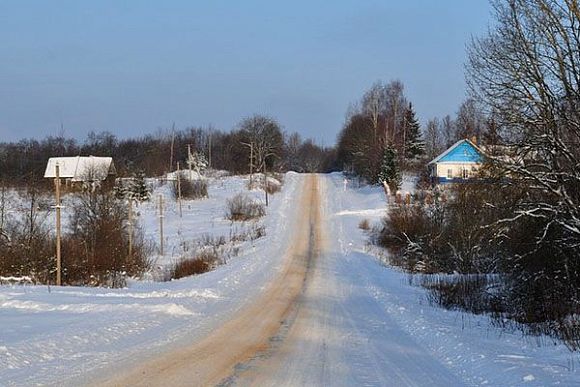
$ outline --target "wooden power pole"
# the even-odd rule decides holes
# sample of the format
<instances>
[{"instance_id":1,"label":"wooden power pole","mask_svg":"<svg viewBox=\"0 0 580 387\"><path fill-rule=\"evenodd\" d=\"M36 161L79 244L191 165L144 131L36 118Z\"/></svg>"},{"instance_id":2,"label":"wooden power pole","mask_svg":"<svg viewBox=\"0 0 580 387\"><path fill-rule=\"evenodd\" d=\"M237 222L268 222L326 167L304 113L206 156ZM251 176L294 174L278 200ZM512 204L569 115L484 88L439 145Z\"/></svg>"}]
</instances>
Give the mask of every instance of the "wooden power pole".
<instances>
[{"instance_id":1,"label":"wooden power pole","mask_svg":"<svg viewBox=\"0 0 580 387\"><path fill-rule=\"evenodd\" d=\"M174 149L175 135L175 123L173 123L172 128L171 146L170 151L170 159L169 172L171 172L173 168Z\"/></svg>"},{"instance_id":2,"label":"wooden power pole","mask_svg":"<svg viewBox=\"0 0 580 387\"><path fill-rule=\"evenodd\" d=\"M254 144L253 142L247 143L242 142L241 144L249 147L250 149L250 160L249 164L250 174L250 190L253 186L253 169L254 149Z\"/></svg>"},{"instance_id":3,"label":"wooden power pole","mask_svg":"<svg viewBox=\"0 0 580 387\"><path fill-rule=\"evenodd\" d=\"M57 162L55 169L55 183L56 205L56 267L56 285L61 287L61 209L60 186L60 168Z\"/></svg>"},{"instance_id":4,"label":"wooden power pole","mask_svg":"<svg viewBox=\"0 0 580 387\"><path fill-rule=\"evenodd\" d=\"M164 245L163 226L163 216L164 218L163 211L163 197L160 193L159 198L159 223L160 243L160 255L164 255Z\"/></svg>"},{"instance_id":5,"label":"wooden power pole","mask_svg":"<svg viewBox=\"0 0 580 387\"><path fill-rule=\"evenodd\" d=\"M266 164L265 161L263 165L264 181L265 200L266 207L268 207L269 203L268 196L268 183L266 169Z\"/></svg>"},{"instance_id":6,"label":"wooden power pole","mask_svg":"<svg viewBox=\"0 0 580 387\"><path fill-rule=\"evenodd\" d=\"M209 133L208 144L208 168L211 169L212 167L212 134L211 129Z\"/></svg>"},{"instance_id":7,"label":"wooden power pole","mask_svg":"<svg viewBox=\"0 0 580 387\"><path fill-rule=\"evenodd\" d=\"M177 180L178 202L180 218L182 218L182 200L181 185L181 181L180 164L181 163L177 162L177 176L176 174Z\"/></svg>"},{"instance_id":8,"label":"wooden power pole","mask_svg":"<svg viewBox=\"0 0 580 387\"><path fill-rule=\"evenodd\" d=\"M128 252L130 262L132 260L133 246L133 200L129 198L128 205Z\"/></svg>"},{"instance_id":9,"label":"wooden power pole","mask_svg":"<svg viewBox=\"0 0 580 387\"><path fill-rule=\"evenodd\" d=\"M191 144L187 144L188 150L188 165L190 172L190 180L193 180L193 165L192 161L193 157L191 150Z\"/></svg>"}]
</instances>

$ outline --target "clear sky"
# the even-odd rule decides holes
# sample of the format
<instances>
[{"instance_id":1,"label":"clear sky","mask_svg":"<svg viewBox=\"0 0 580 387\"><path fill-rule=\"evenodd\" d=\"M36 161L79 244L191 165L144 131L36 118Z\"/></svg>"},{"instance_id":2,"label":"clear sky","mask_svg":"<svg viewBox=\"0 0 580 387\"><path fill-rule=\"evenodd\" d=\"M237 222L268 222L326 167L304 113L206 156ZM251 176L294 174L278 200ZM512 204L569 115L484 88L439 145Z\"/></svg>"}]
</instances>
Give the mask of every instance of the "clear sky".
<instances>
[{"instance_id":1,"label":"clear sky","mask_svg":"<svg viewBox=\"0 0 580 387\"><path fill-rule=\"evenodd\" d=\"M66 135L83 139L89 130L108 130L121 137L151 133L161 128L209 125L228 131L245 116L260 112L277 118L287 131L296 131L327 145L333 144L343 123L346 110L376 80L400 79L422 122L431 117L454 113L466 94L463 67L466 43L486 30L490 17L489 0L387 0L379 1L345 0L275 1L271 0L155 1L138 0L58 1L0 0L0 141L59 134L62 122Z\"/></svg>"}]
</instances>

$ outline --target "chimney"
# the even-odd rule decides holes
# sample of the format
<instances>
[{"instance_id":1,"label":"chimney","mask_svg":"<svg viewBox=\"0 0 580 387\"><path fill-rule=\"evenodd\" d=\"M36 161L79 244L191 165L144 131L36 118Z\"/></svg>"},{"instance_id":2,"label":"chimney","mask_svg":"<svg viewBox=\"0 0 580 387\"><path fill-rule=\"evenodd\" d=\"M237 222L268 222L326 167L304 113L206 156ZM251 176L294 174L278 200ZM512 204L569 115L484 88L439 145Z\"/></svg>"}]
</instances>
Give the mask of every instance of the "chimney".
<instances>
[{"instance_id":1,"label":"chimney","mask_svg":"<svg viewBox=\"0 0 580 387\"><path fill-rule=\"evenodd\" d=\"M477 136L472 136L471 141L473 144L478 145L478 141Z\"/></svg>"}]
</instances>

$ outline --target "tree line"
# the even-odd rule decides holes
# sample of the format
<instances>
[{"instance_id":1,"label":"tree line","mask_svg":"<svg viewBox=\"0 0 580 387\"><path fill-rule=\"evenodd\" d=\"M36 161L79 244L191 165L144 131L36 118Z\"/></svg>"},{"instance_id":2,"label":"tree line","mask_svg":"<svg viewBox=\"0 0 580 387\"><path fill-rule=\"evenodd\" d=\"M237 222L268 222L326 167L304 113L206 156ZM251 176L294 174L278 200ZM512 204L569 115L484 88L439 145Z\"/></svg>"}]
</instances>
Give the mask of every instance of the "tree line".
<instances>
[{"instance_id":1,"label":"tree line","mask_svg":"<svg viewBox=\"0 0 580 387\"><path fill-rule=\"evenodd\" d=\"M260 171L264 166L270 171L324 172L334 168L334 149L321 147L309 139L303 140L298 133L286 134L275 118L259 115L255 115L244 119L232 130L228 132L209 127L192 127L184 129L159 130L155 133L137 137L121 139L109 132L90 132L84 141L80 142L73 138L64 135L48 136L41 140L25 139L15 142L0 142L0 181L12 184L19 184L42 181L47 161L51 157L89 155L113 157L119 176L132 176L141 172L149 176L160 176L175 169L177 161L184 167L188 158L188 147L194 152L203 154L211 168L228 171L235 174L249 173L251 168L255 171Z\"/></svg>"}]
</instances>

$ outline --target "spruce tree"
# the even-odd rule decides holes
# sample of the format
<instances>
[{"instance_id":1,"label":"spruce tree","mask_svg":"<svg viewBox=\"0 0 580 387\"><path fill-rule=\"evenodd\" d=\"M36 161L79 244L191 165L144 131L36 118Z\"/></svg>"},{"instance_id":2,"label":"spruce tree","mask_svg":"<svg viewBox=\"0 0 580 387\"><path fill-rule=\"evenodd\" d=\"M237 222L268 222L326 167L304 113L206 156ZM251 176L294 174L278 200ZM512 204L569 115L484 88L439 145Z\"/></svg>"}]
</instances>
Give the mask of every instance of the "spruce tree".
<instances>
[{"instance_id":1,"label":"spruce tree","mask_svg":"<svg viewBox=\"0 0 580 387\"><path fill-rule=\"evenodd\" d=\"M399 168L397 160L397 152L390 144L384 148L383 155L381 165L378 176L377 184L383 184L384 181L394 193L396 191L401 187L402 177Z\"/></svg>"},{"instance_id":2,"label":"spruce tree","mask_svg":"<svg viewBox=\"0 0 580 387\"><path fill-rule=\"evenodd\" d=\"M148 201L150 199L151 193L145 179L145 173L142 171L138 171L134 176L129 189L131 198L135 200L140 202L144 201Z\"/></svg>"},{"instance_id":3,"label":"spruce tree","mask_svg":"<svg viewBox=\"0 0 580 387\"><path fill-rule=\"evenodd\" d=\"M425 143L421 137L420 125L416 117L412 104L410 104L405 114L406 127L405 146L405 152L404 157L407 159L415 159L425 154Z\"/></svg>"},{"instance_id":4,"label":"spruce tree","mask_svg":"<svg viewBox=\"0 0 580 387\"><path fill-rule=\"evenodd\" d=\"M121 200L125 199L128 195L128 191L121 179L116 179L115 184L113 187L113 193L115 198L119 200Z\"/></svg>"}]
</instances>

